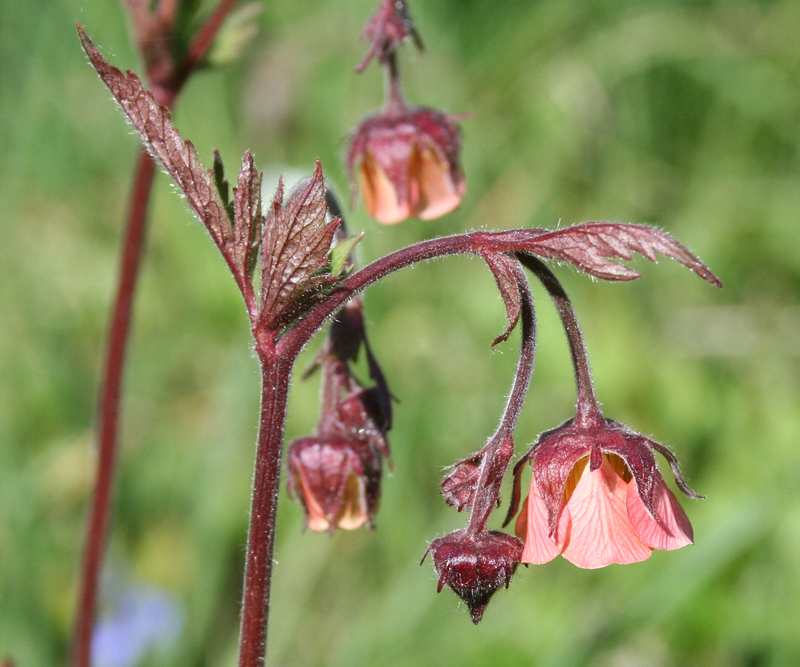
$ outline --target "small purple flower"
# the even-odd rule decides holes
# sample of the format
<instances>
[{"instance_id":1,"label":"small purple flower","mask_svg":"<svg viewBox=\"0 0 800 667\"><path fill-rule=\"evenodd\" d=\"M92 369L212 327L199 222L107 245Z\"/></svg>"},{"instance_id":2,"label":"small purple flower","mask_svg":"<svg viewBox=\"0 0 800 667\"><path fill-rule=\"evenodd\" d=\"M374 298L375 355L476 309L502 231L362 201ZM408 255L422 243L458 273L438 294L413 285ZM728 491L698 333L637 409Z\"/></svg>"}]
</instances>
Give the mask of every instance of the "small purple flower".
<instances>
[{"instance_id":1,"label":"small purple flower","mask_svg":"<svg viewBox=\"0 0 800 667\"><path fill-rule=\"evenodd\" d=\"M91 655L93 667L136 667L153 651L168 649L176 642L183 626L183 612L176 599L163 591L152 587L128 587L123 591L111 615L97 623L92 639Z\"/></svg>"}]
</instances>

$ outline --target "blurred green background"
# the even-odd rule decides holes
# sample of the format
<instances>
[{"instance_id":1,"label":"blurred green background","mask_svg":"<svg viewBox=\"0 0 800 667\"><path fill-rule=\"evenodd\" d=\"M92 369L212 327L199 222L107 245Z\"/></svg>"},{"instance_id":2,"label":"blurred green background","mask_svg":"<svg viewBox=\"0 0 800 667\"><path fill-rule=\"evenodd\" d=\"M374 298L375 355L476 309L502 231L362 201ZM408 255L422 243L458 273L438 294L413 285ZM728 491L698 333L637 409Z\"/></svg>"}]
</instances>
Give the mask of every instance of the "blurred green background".
<instances>
[{"instance_id":1,"label":"blurred green background","mask_svg":"<svg viewBox=\"0 0 800 667\"><path fill-rule=\"evenodd\" d=\"M504 312L489 273L480 261L457 258L405 270L368 291L365 303L372 342L399 402L392 439L395 474L387 478L375 532L301 534L302 510L282 494L268 664L283 667L523 665L541 667L783 666L800 664L800 482L798 355L800 351L800 4L796 0L695 2L654 0L411 0L427 53L404 50L400 63L410 101L470 115L463 123L467 195L459 210L439 221L380 228L357 207L347 218L351 228L368 230L359 252L363 263L413 241L462 230L564 225L598 219L653 223L676 235L722 277L721 292L672 262L635 261L643 279L628 284L598 284L566 267L558 269L582 320L605 413L674 448L689 482L709 500L683 503L695 526L696 545L637 564L583 572L562 559L521 570L509 590L498 593L478 628L449 590L437 596L431 565L418 566L428 540L463 525L466 517L443 505L436 486L443 467L477 449L495 427L514 368L518 337L493 354L488 343L503 327ZM121 6L113 0L0 1L0 143L2 147L0 277L0 650L25 667L66 663L84 518L93 460L94 408L128 190L138 143L80 51L74 28L78 19L114 65L140 70ZM257 415L258 375L238 294L213 246L163 175L158 176L129 360L120 471L101 618L113 618L126 591L160 591L181 634L131 665L234 666L242 568ZM375 0L265 0L258 34L239 63L195 76L177 105L175 123L205 159L218 146L231 172L249 147L273 184L280 171L292 182L321 158L329 181L347 192L341 158L350 128L381 103L381 75L375 66L359 77L352 71L367 47L357 38ZM538 288L540 340L536 374L518 432L519 450L570 415L575 400L567 349L553 310ZM317 380L294 385L286 436L307 435L316 424ZM320 341L299 362L308 365Z\"/></svg>"}]
</instances>

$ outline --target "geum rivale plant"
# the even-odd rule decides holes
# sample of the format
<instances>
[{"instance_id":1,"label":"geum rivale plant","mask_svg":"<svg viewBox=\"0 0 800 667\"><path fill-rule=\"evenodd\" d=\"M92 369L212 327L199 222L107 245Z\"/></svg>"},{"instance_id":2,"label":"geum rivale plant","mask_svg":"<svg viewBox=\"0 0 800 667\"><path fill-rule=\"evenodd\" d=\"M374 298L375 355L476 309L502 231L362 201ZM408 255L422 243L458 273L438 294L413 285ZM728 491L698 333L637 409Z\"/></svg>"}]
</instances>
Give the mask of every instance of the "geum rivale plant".
<instances>
[{"instance_id":1,"label":"geum rivale plant","mask_svg":"<svg viewBox=\"0 0 800 667\"><path fill-rule=\"evenodd\" d=\"M218 248L242 294L262 375L262 398L245 569L239 665L255 667L264 660L279 481L290 376L299 353L327 320L332 319L331 332L317 361L323 372L323 407L316 434L293 442L289 455L290 487L303 503L309 528L329 531L371 524L379 502L382 461L388 454L387 432L391 425L391 394L365 336L359 294L369 285L398 270L421 261L456 254L473 254L485 259L506 307L508 324L492 345L505 341L519 323L522 348L512 387L498 428L481 449L455 464L441 482L446 503L471 513L465 528L434 540L428 547L441 588L447 583L467 604L476 623L499 586L507 586L520 562L540 563L560 553L583 568L643 560L656 548L671 549L692 542L691 525L655 467L654 449L667 456L682 490L696 497L679 475L671 452L600 414L583 340L572 306L557 279L540 258L569 263L593 277L615 281L636 279L640 274L615 260L630 260L635 251L655 262L657 252L676 260L713 284L720 283L707 267L668 234L647 226L594 221L557 230L533 229L466 233L416 243L355 270L348 257L357 239L341 232L341 218L328 215L327 189L319 162L312 176L285 197L282 183L265 207L261 202L262 177L251 154L246 151L235 187L229 188L218 153L210 170L202 164L192 143L181 138L168 112L130 71L126 75L108 63L79 26L79 33L89 59L150 151L175 181ZM558 308L570 345L578 392L576 417L541 438L518 465L509 521L519 508L521 464L532 459L534 470L530 493L518 518L516 536L486 529L488 518L499 502L499 489L514 452L514 432L534 367L536 324L526 269L540 280ZM442 159L423 132L416 139L407 166L419 187L391 210L423 215L426 174L437 165L448 168L446 179L437 171L439 180L460 198L464 190L460 173ZM363 388L349 366L363 348L374 385ZM395 45L379 35L381 59L394 77L397 70L387 57ZM385 183L372 202L379 212L391 191ZM361 184L372 187L369 175L371 166Z\"/></svg>"}]
</instances>

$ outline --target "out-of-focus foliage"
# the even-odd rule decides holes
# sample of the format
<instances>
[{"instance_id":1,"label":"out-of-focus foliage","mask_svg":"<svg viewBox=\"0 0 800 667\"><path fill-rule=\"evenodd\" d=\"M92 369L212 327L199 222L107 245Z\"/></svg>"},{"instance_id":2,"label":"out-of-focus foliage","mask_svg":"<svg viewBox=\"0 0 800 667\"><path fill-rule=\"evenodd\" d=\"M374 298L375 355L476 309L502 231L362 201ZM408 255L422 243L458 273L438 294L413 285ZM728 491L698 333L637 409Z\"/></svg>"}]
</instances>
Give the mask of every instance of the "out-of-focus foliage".
<instances>
[{"instance_id":1,"label":"out-of-focus foliage","mask_svg":"<svg viewBox=\"0 0 800 667\"><path fill-rule=\"evenodd\" d=\"M427 50L400 55L410 100L472 116L463 121L468 192L460 210L439 221L380 228L357 208L347 219L352 230L368 230L359 250L361 262L425 237L468 229L546 226L601 219L654 223L673 233L712 267L726 284L720 292L676 265L638 262L644 278L630 284L599 284L560 268L583 324L605 413L675 448L688 481L709 500L684 503L695 527L697 545L631 566L584 572L561 560L520 571L509 591L497 594L477 628L449 591L437 596L430 564L417 565L428 541L465 521L437 494L441 468L477 449L495 426L514 367L516 335L496 354L488 346L503 324L503 308L483 263L457 258L408 270L371 289L365 297L371 341L398 398L392 441L395 471L386 481L375 533L300 534L301 508L281 497L269 664L285 667L439 665L762 667L798 664L800 629L800 408L800 4L792 0L721 2L650 0L413 0L412 8ZM73 26L77 19L117 67L139 68L119 3L109 0L0 1L0 144L3 148L0 283L0 655L12 654L20 667L65 663L91 467L96 387L137 141L84 59ZM127 377L121 466L102 615L110 619L129 589L164 591L183 619L179 642L151 654L144 665L233 665L257 408L258 377L239 296L216 251L163 175L158 178ZM232 166L247 146L271 180L310 174L317 157L342 193L347 184L340 160L349 128L381 102L378 68L353 74L366 46L356 37L377 3L370 0L264 0L260 32L237 65L196 75L175 110L176 124L208 160L215 145ZM518 447L570 416L574 395L565 342L542 290L537 290L541 327L538 366L518 433ZM317 382L310 380L293 389L287 436L303 436L316 422Z\"/></svg>"}]
</instances>

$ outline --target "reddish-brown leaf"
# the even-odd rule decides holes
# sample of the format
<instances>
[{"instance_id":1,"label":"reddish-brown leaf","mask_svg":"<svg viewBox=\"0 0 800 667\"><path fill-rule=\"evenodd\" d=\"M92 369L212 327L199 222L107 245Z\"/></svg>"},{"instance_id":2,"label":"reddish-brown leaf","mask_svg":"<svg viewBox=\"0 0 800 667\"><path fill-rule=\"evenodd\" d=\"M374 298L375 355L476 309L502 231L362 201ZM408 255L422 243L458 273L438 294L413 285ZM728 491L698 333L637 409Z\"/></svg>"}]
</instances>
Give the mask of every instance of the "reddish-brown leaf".
<instances>
[{"instance_id":1,"label":"reddish-brown leaf","mask_svg":"<svg viewBox=\"0 0 800 667\"><path fill-rule=\"evenodd\" d=\"M510 256L502 253L484 252L482 255L494 276L506 309L508 324L505 330L492 341L491 347L494 348L498 344L506 341L519 320L521 305L520 289L515 272L515 264L517 260Z\"/></svg>"},{"instance_id":2,"label":"reddish-brown leaf","mask_svg":"<svg viewBox=\"0 0 800 667\"><path fill-rule=\"evenodd\" d=\"M258 249L261 242L263 223L263 217L261 205L261 192L262 174L257 170L252 154L246 150L243 160L243 164L238 177L238 186L234 191L234 224L233 255L237 265L248 280L252 279L256 264Z\"/></svg>"},{"instance_id":3,"label":"reddish-brown leaf","mask_svg":"<svg viewBox=\"0 0 800 667\"><path fill-rule=\"evenodd\" d=\"M231 231L230 222L216 185L213 171L207 171L200 160L192 143L183 141L171 120L169 111L158 104L136 75L130 71L124 74L106 61L78 24L78 32L84 48L92 64L152 154L157 158L183 191L191 208L207 228L218 246L223 247L230 236Z\"/></svg>"},{"instance_id":4,"label":"reddish-brown leaf","mask_svg":"<svg viewBox=\"0 0 800 667\"><path fill-rule=\"evenodd\" d=\"M634 252L638 252L652 261L656 261L656 253L660 253L677 261L714 285L721 286L720 282L704 264L669 234L649 226L604 222L587 222L556 231L537 235L526 244L526 250L540 256L570 262L580 269L596 277L608 280L631 280L641 276L638 272L615 261L619 259L630 260Z\"/></svg>"},{"instance_id":5,"label":"reddish-brown leaf","mask_svg":"<svg viewBox=\"0 0 800 667\"><path fill-rule=\"evenodd\" d=\"M327 206L325 200L325 187L321 164L317 162L314 174L307 186L291 196L287 203L283 205L283 184L279 184L278 190L269 211L263 233L261 291L261 324L269 328L283 327L313 304L320 291L339 280L329 274L319 275L320 271L325 268L339 218L325 225Z\"/></svg>"},{"instance_id":6,"label":"reddish-brown leaf","mask_svg":"<svg viewBox=\"0 0 800 667\"><path fill-rule=\"evenodd\" d=\"M482 459L481 453L477 453L452 465L441 481L441 489L440 494L444 497L446 504L454 507L460 512L465 509L471 509L474 496L480 476Z\"/></svg>"}]
</instances>

